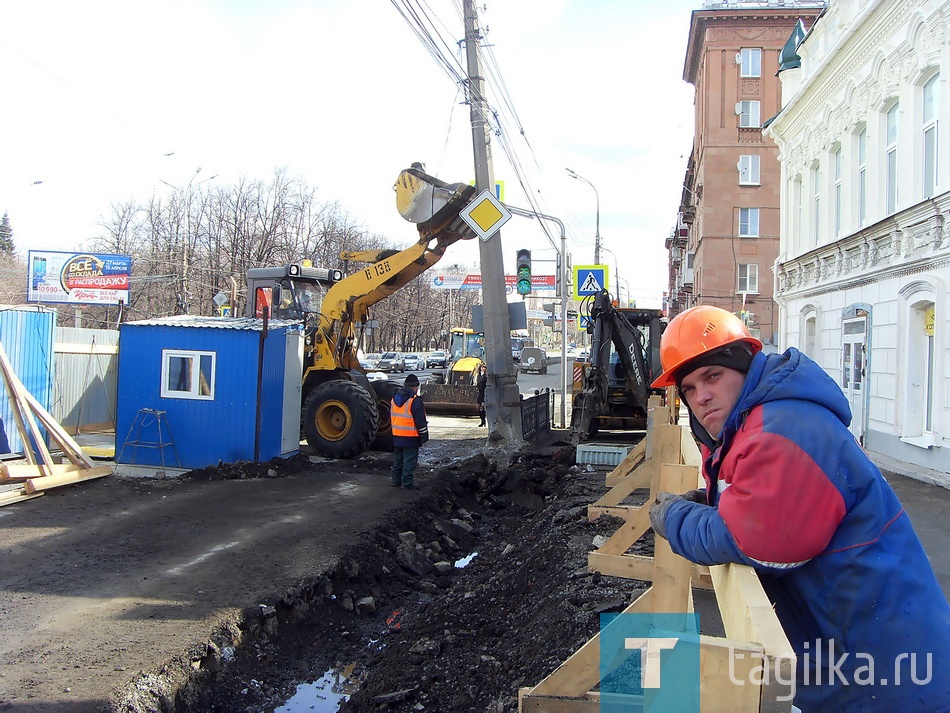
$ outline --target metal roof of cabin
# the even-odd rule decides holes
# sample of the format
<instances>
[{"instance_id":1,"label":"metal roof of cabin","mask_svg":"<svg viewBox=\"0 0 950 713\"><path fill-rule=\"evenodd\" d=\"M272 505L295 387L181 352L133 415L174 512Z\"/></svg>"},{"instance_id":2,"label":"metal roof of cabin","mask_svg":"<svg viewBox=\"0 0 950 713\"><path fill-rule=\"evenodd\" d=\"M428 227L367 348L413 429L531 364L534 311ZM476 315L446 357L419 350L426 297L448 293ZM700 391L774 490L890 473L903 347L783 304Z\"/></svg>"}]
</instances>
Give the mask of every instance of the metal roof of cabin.
<instances>
[{"instance_id":1,"label":"metal roof of cabin","mask_svg":"<svg viewBox=\"0 0 950 713\"><path fill-rule=\"evenodd\" d=\"M139 326L153 326L201 328L211 328L231 330L261 331L263 327L263 320L255 318L237 317L216 317L196 315L176 315L128 322L124 324ZM302 327L301 322L292 320L269 320L268 325L269 330L291 326Z\"/></svg>"}]
</instances>

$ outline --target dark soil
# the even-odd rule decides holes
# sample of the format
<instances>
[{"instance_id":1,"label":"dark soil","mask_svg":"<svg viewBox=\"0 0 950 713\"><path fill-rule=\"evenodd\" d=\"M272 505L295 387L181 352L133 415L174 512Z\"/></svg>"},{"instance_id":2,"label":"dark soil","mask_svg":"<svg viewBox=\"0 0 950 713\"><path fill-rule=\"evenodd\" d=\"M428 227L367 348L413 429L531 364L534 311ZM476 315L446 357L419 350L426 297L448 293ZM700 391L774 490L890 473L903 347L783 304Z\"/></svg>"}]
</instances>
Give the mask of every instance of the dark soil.
<instances>
[{"instance_id":1,"label":"dark soil","mask_svg":"<svg viewBox=\"0 0 950 713\"><path fill-rule=\"evenodd\" d=\"M587 554L595 548L594 537L609 537L620 523L611 517L589 523L585 507L604 493L604 471L572 466L573 450L566 448L519 457L501 474L482 455L429 481L416 500L391 513L377 529L361 537L326 575L295 588L277 601L245 611L239 632L226 631L192 657L194 674L163 707L177 711L271 711L292 696L298 683L319 680L328 670L349 665L351 694L340 712L384 711L493 712L517 711L518 688L536 685L599 630L599 613L620 611L647 585L587 572ZM231 472L194 472L193 477L249 477L241 468ZM255 477L274 477L281 474L265 467ZM472 553L471 563L462 568L453 564ZM649 554L653 544L645 542L643 553ZM150 709L132 705L127 710Z\"/></svg>"}]
</instances>

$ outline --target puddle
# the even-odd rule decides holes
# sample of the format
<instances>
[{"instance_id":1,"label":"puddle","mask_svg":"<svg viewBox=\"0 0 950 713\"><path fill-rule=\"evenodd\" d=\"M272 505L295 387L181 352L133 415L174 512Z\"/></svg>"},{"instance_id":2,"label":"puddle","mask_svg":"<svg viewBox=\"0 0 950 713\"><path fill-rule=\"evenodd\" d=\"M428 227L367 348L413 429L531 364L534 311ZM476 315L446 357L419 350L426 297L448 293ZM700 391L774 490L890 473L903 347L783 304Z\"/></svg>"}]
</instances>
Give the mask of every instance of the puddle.
<instances>
[{"instance_id":1,"label":"puddle","mask_svg":"<svg viewBox=\"0 0 950 713\"><path fill-rule=\"evenodd\" d=\"M355 664L348 665L329 670L319 680L309 683L299 684L293 696L282 705L275 709L273 713L337 713L340 704L348 699L351 694L355 692L358 687L358 681L352 678Z\"/></svg>"},{"instance_id":2,"label":"puddle","mask_svg":"<svg viewBox=\"0 0 950 713\"><path fill-rule=\"evenodd\" d=\"M465 557L456 561L454 566L457 568L463 568L470 564L475 557L477 556L478 552L473 552Z\"/></svg>"}]
</instances>

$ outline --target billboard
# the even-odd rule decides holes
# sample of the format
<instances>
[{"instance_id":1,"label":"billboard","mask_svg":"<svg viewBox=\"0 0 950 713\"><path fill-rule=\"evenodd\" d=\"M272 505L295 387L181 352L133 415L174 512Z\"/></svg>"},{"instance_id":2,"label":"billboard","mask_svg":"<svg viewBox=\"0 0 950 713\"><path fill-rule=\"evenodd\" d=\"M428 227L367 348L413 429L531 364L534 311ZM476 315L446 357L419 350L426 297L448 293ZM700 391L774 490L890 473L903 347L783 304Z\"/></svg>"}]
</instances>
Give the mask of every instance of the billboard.
<instances>
[{"instance_id":1,"label":"billboard","mask_svg":"<svg viewBox=\"0 0 950 713\"><path fill-rule=\"evenodd\" d=\"M431 279L430 286L437 290L480 290L482 286L481 275L472 273L458 275L436 274ZM552 292L556 291L556 275L531 275L532 291L547 291ZM506 289L506 294L510 295L516 293L515 287L517 279L515 275L505 275Z\"/></svg>"},{"instance_id":2,"label":"billboard","mask_svg":"<svg viewBox=\"0 0 950 713\"><path fill-rule=\"evenodd\" d=\"M128 304L131 269L131 256L107 254L58 252L52 251L28 251L28 272L27 301L48 303L113 305Z\"/></svg>"}]
</instances>

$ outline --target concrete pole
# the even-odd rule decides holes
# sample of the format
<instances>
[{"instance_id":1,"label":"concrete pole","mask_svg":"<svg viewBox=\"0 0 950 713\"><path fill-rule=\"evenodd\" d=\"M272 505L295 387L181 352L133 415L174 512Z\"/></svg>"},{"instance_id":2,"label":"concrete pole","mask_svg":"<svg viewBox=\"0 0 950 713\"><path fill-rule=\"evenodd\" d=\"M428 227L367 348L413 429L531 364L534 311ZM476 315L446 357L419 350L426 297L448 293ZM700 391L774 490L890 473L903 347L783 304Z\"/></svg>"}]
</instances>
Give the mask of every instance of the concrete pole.
<instances>
[{"instance_id":1,"label":"concrete pole","mask_svg":"<svg viewBox=\"0 0 950 713\"><path fill-rule=\"evenodd\" d=\"M486 410L491 439L523 442L520 401L510 344L510 323L506 298L504 266L500 230L486 240L479 240L488 383L486 393ZM478 26L474 0L463 0L468 81L468 96L472 129L476 186L477 191L495 190L487 122L488 108L484 95L477 45L482 37Z\"/></svg>"}]
</instances>

